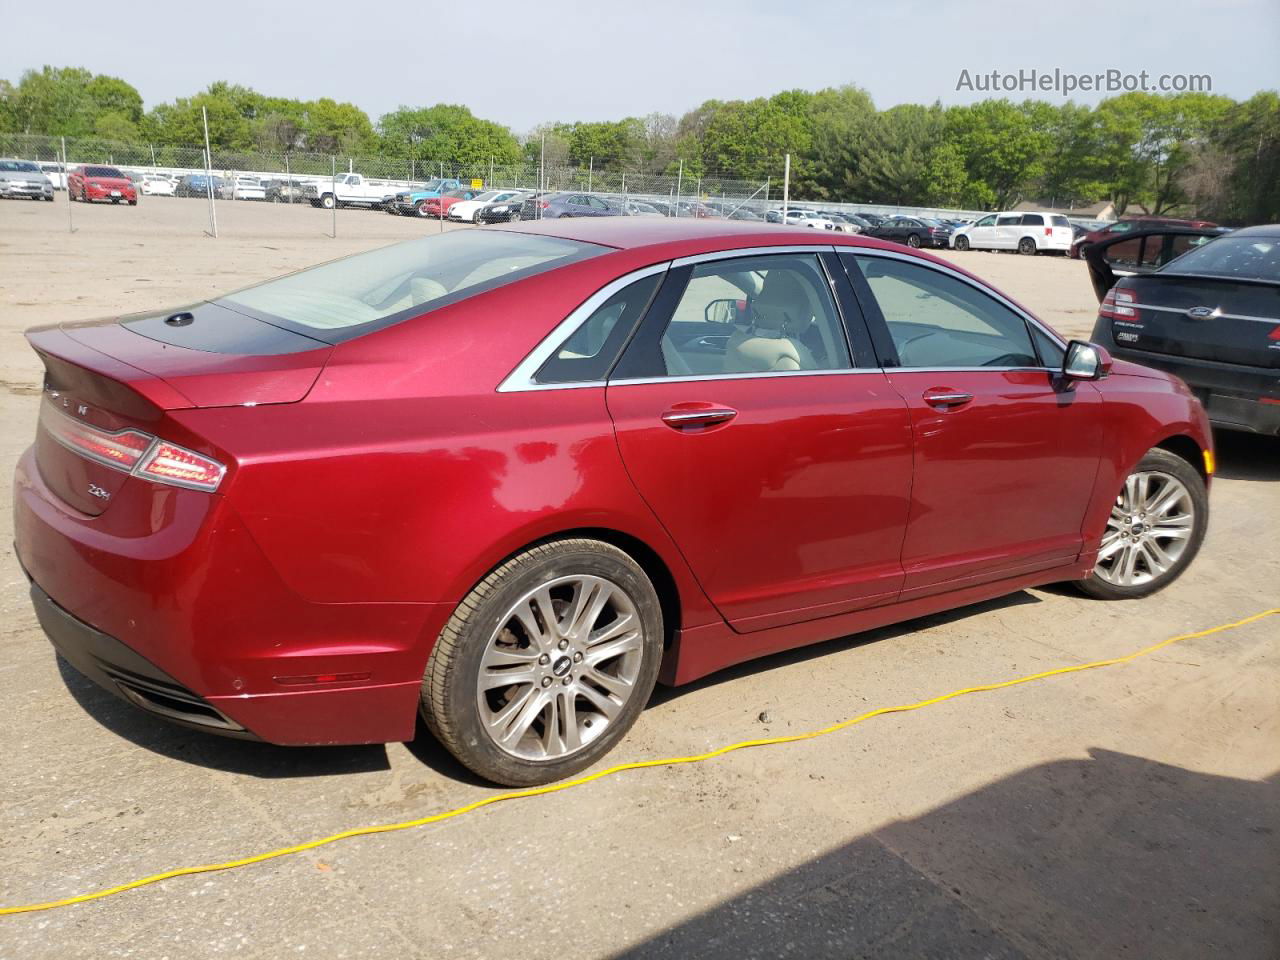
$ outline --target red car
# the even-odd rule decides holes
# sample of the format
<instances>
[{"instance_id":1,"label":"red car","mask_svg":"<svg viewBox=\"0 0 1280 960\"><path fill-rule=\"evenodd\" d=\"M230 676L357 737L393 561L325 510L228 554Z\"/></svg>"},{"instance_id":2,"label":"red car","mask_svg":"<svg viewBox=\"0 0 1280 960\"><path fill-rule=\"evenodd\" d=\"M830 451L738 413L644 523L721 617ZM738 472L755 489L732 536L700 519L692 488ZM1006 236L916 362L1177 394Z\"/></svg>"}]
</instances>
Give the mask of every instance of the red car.
<instances>
[{"instance_id":1,"label":"red car","mask_svg":"<svg viewBox=\"0 0 1280 960\"><path fill-rule=\"evenodd\" d=\"M557 220L430 236L313 268L178 311L38 328L26 334L47 370L37 437L16 468L15 541L44 631L80 671L145 710L192 727L287 745L410 740L418 715L467 767L496 782L533 785L565 776L599 760L638 717L656 681L678 685L755 657L1057 581L1075 581L1097 598L1139 598L1172 582L1193 559L1205 530L1213 449L1204 411L1176 377L1111 359L1101 347L1061 338L1019 305L961 269L893 244L847 235L718 220L617 218Z\"/></svg>"},{"instance_id":2,"label":"red car","mask_svg":"<svg viewBox=\"0 0 1280 960\"><path fill-rule=\"evenodd\" d=\"M1191 220L1154 216L1137 216L1120 219L1106 226L1082 235L1072 243L1069 252L1069 257L1080 259L1091 244L1109 240L1129 232L1159 226L1167 226L1201 228L1215 228L1218 224L1205 220Z\"/></svg>"},{"instance_id":3,"label":"red car","mask_svg":"<svg viewBox=\"0 0 1280 960\"><path fill-rule=\"evenodd\" d=\"M137 191L133 182L122 172L116 168L108 166L86 165L71 170L67 175L68 199L89 202L97 200L106 200L115 203L126 202L130 205L137 205Z\"/></svg>"},{"instance_id":4,"label":"red car","mask_svg":"<svg viewBox=\"0 0 1280 960\"><path fill-rule=\"evenodd\" d=\"M457 190L449 191L439 196L427 197L419 203L419 215L427 217L436 217L447 216L450 208L457 202L474 199L480 191L465 189Z\"/></svg>"}]
</instances>

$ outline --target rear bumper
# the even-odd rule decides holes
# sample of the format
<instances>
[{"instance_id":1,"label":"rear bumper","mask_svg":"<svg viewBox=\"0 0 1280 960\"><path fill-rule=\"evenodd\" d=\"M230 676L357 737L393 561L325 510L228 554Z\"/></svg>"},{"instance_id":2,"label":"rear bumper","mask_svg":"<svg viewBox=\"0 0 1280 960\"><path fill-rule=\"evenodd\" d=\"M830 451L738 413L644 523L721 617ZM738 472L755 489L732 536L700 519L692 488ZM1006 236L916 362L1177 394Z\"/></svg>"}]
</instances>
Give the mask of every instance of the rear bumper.
<instances>
[{"instance_id":1,"label":"rear bumper","mask_svg":"<svg viewBox=\"0 0 1280 960\"><path fill-rule=\"evenodd\" d=\"M421 679L431 645L450 614L449 603L319 603L302 598L284 584L236 514L221 497L178 489L158 490L154 502L121 492L110 510L98 517L83 516L62 503L45 485L30 450L20 459L14 482L15 553L36 588L36 610L50 639L87 676L153 713L213 732L252 736L282 745L388 742L413 738ZM157 690L121 689L120 675L160 686ZM190 711L202 709L231 724L191 721Z\"/></svg>"},{"instance_id":2,"label":"rear bumper","mask_svg":"<svg viewBox=\"0 0 1280 960\"><path fill-rule=\"evenodd\" d=\"M1184 381L1201 401L1212 424L1220 428L1280 437L1280 370L1166 355L1126 349L1106 344L1115 357L1172 373Z\"/></svg>"}]
</instances>

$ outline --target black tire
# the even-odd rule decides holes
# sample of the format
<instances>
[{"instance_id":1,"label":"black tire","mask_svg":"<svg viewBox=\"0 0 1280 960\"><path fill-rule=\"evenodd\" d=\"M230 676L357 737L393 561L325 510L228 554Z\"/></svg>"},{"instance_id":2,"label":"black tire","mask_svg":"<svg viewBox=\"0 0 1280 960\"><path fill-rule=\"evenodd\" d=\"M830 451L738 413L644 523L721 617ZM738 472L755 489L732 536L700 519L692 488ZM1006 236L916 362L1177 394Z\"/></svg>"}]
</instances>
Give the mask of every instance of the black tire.
<instances>
[{"instance_id":1,"label":"black tire","mask_svg":"<svg viewBox=\"0 0 1280 960\"><path fill-rule=\"evenodd\" d=\"M565 539L536 546L515 556L488 575L462 600L437 640L428 661L421 692L421 713L428 727L445 748L474 773L496 783L511 786L543 785L572 775L598 761L625 735L646 705L657 678L663 647L663 619L661 605L650 579L630 556L610 544L590 539ZM484 652L514 604L539 584L574 574L601 577L622 588L632 600L642 628L641 664L631 694L619 713L597 737L567 756L546 760L525 759L500 748L483 726L477 695L477 682Z\"/></svg>"},{"instance_id":2,"label":"black tire","mask_svg":"<svg viewBox=\"0 0 1280 960\"><path fill-rule=\"evenodd\" d=\"M325 194L320 198L319 205L326 209L332 209L337 204L333 194Z\"/></svg>"},{"instance_id":3,"label":"black tire","mask_svg":"<svg viewBox=\"0 0 1280 960\"><path fill-rule=\"evenodd\" d=\"M416 208L416 216L423 218L427 218L431 216L428 209L427 202L424 200L419 202Z\"/></svg>"},{"instance_id":4,"label":"black tire","mask_svg":"<svg viewBox=\"0 0 1280 960\"><path fill-rule=\"evenodd\" d=\"M1084 261L1087 250L1092 246L1087 243L1081 243L1076 249L1076 258Z\"/></svg>"},{"instance_id":5,"label":"black tire","mask_svg":"<svg viewBox=\"0 0 1280 960\"><path fill-rule=\"evenodd\" d=\"M138 201L135 199L133 200L129 200L128 203L129 205L133 206L137 205Z\"/></svg>"},{"instance_id":6,"label":"black tire","mask_svg":"<svg viewBox=\"0 0 1280 960\"><path fill-rule=\"evenodd\" d=\"M1019 241L1017 248L1018 254L1029 256L1033 256L1037 254L1038 250L1035 240L1030 237L1022 237Z\"/></svg>"},{"instance_id":7,"label":"black tire","mask_svg":"<svg viewBox=\"0 0 1280 960\"><path fill-rule=\"evenodd\" d=\"M921 240L920 236L914 233L912 233L907 236L906 244L913 249L919 249L921 246Z\"/></svg>"},{"instance_id":8,"label":"black tire","mask_svg":"<svg viewBox=\"0 0 1280 960\"><path fill-rule=\"evenodd\" d=\"M1183 552L1165 573L1145 583L1125 586L1110 582L1102 577L1096 569L1089 577L1076 582L1076 586L1087 595L1101 600L1121 600L1141 598L1157 592L1175 581L1193 561L1201 546L1207 527L1209 515L1209 503L1205 481L1197 469L1180 456L1159 448L1152 448L1130 472L1159 472L1173 476L1185 486L1193 504L1192 528Z\"/></svg>"},{"instance_id":9,"label":"black tire","mask_svg":"<svg viewBox=\"0 0 1280 960\"><path fill-rule=\"evenodd\" d=\"M963 235L955 239L955 249L962 252L967 252L970 248L970 242L968 237Z\"/></svg>"},{"instance_id":10,"label":"black tire","mask_svg":"<svg viewBox=\"0 0 1280 960\"><path fill-rule=\"evenodd\" d=\"M521 221L522 215L521 211L515 210L510 213L508 220L508 222L517 223Z\"/></svg>"}]
</instances>

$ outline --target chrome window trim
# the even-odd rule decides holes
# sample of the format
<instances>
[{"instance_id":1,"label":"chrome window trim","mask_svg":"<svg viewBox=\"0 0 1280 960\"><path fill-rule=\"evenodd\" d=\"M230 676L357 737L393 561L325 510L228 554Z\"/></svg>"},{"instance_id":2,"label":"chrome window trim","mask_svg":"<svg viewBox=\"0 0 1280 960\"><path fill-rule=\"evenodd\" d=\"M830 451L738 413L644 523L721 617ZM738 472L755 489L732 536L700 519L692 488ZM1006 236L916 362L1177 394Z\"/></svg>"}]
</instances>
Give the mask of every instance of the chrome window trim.
<instances>
[{"instance_id":1,"label":"chrome window trim","mask_svg":"<svg viewBox=\"0 0 1280 960\"><path fill-rule=\"evenodd\" d=\"M1271 318L1258 316L1220 313L1215 316L1207 319L1226 319L1266 323L1274 325L1280 325L1280 317ZM1165 306L1145 304L1134 302L1126 302L1121 305L1138 309L1151 310L1177 314L1185 316L1191 308L1177 308Z\"/></svg>"},{"instance_id":2,"label":"chrome window trim","mask_svg":"<svg viewBox=\"0 0 1280 960\"><path fill-rule=\"evenodd\" d=\"M944 264L923 260L919 257L894 251L857 247L845 247L840 249L852 251L857 254L899 260L923 266L927 269L932 269L965 283L995 300L1034 326L1065 350L1068 343L1057 332L1048 327L1034 316L992 288ZM1013 369L1057 369L1036 367L986 368L926 368L897 367L889 369L900 370L936 370L940 369L963 370L983 369L990 370Z\"/></svg>"},{"instance_id":3,"label":"chrome window trim","mask_svg":"<svg viewBox=\"0 0 1280 960\"><path fill-rule=\"evenodd\" d=\"M497 387L498 393L593 387L604 385L605 379L567 383L538 383L535 378L538 371L559 347L608 300L630 284L649 276L664 273L672 266L669 260L624 274L599 289L576 308L535 346L532 350Z\"/></svg>"},{"instance_id":4,"label":"chrome window trim","mask_svg":"<svg viewBox=\"0 0 1280 960\"><path fill-rule=\"evenodd\" d=\"M1004 372L1019 371L1057 373L1059 368L1040 366L983 367L856 367L828 370L732 373L621 379L604 379L567 383L538 383L535 378L537 372L559 346L564 342L612 296L635 281L679 267L724 260L781 254L849 253L893 259L924 266L961 281L992 298L1038 329L1065 351L1067 343L1060 335L993 289L943 264L927 261L910 254L853 245L815 243L749 247L691 255L637 269L606 284L573 311L539 342L497 387L499 393L524 392L633 385L790 377L878 374L886 375L898 372L956 373L961 372Z\"/></svg>"}]
</instances>

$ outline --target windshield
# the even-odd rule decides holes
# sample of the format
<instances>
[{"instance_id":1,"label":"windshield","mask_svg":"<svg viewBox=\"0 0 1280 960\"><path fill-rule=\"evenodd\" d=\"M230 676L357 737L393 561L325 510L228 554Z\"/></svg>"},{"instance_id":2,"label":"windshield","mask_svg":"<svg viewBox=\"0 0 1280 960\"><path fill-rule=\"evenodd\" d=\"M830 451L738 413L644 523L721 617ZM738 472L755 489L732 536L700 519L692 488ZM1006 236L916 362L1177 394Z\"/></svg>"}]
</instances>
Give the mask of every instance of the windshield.
<instances>
[{"instance_id":1,"label":"windshield","mask_svg":"<svg viewBox=\"0 0 1280 960\"><path fill-rule=\"evenodd\" d=\"M440 189L444 181L437 179L433 179L423 184L421 189L427 191L435 191Z\"/></svg>"},{"instance_id":2,"label":"windshield","mask_svg":"<svg viewBox=\"0 0 1280 960\"><path fill-rule=\"evenodd\" d=\"M607 247L554 237L484 230L480 232L460 231L427 237L334 261L228 295L217 303L331 343L357 336L386 322L394 322L556 267L605 253Z\"/></svg>"},{"instance_id":3,"label":"windshield","mask_svg":"<svg viewBox=\"0 0 1280 960\"><path fill-rule=\"evenodd\" d=\"M97 166L90 166L85 168L84 172L86 176L95 177L107 178L126 179L123 173L113 167Z\"/></svg>"},{"instance_id":4,"label":"windshield","mask_svg":"<svg viewBox=\"0 0 1280 960\"><path fill-rule=\"evenodd\" d=\"M22 161L5 160L0 162L0 171L13 172L31 172L40 173L39 169L34 163Z\"/></svg>"},{"instance_id":5,"label":"windshield","mask_svg":"<svg viewBox=\"0 0 1280 960\"><path fill-rule=\"evenodd\" d=\"M1270 237L1223 236L1190 250L1170 263L1159 272L1163 274L1209 276L1233 279L1280 282L1280 236Z\"/></svg>"}]
</instances>

